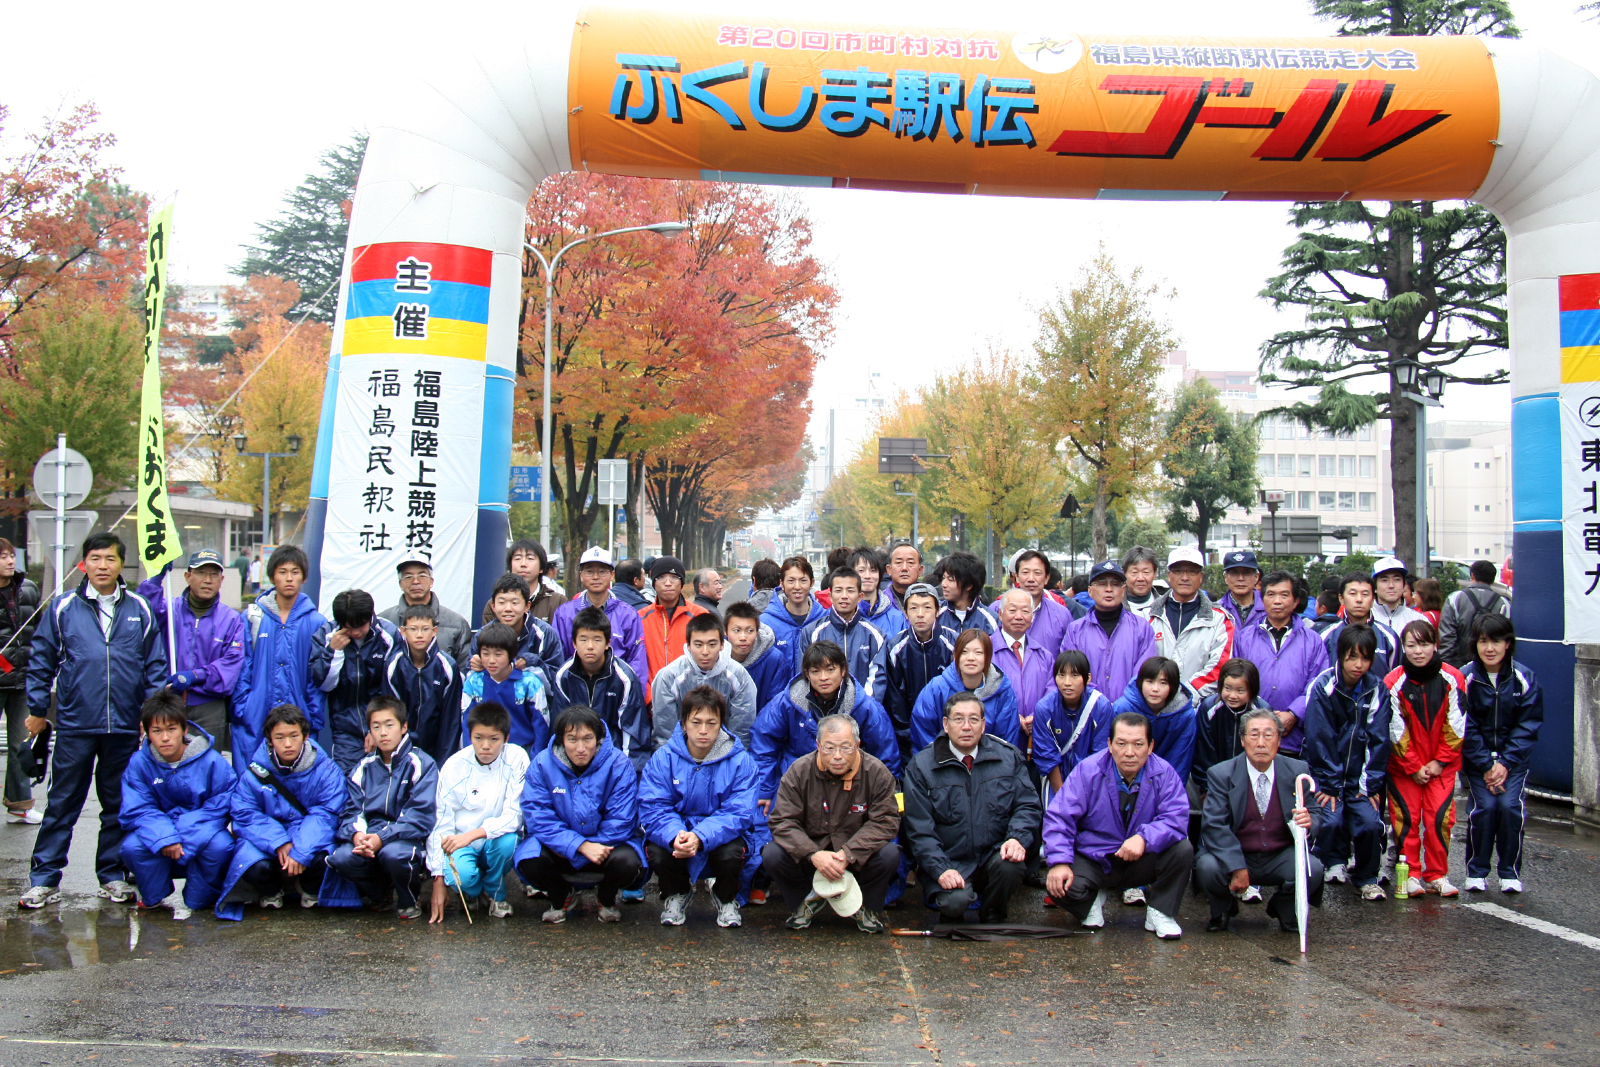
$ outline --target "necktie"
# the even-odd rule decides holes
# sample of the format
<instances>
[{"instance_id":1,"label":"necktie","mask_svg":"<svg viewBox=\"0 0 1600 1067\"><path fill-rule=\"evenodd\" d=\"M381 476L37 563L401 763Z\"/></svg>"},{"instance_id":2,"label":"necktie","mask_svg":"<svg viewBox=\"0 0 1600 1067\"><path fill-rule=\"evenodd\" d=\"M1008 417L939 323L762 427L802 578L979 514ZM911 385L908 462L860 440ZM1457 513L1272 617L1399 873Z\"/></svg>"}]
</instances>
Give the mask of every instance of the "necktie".
<instances>
[{"instance_id":1,"label":"necktie","mask_svg":"<svg viewBox=\"0 0 1600 1067\"><path fill-rule=\"evenodd\" d=\"M973 759L972 755L965 755L962 759L964 766L970 771L973 765Z\"/></svg>"},{"instance_id":2,"label":"necktie","mask_svg":"<svg viewBox=\"0 0 1600 1067\"><path fill-rule=\"evenodd\" d=\"M1012 649L1019 661L1022 659L1022 651L1023 643L1021 639L1016 639L1012 645Z\"/></svg>"},{"instance_id":3,"label":"necktie","mask_svg":"<svg viewBox=\"0 0 1600 1067\"><path fill-rule=\"evenodd\" d=\"M1266 773L1257 773L1255 793L1259 812L1264 816L1268 809L1270 801L1270 784Z\"/></svg>"}]
</instances>

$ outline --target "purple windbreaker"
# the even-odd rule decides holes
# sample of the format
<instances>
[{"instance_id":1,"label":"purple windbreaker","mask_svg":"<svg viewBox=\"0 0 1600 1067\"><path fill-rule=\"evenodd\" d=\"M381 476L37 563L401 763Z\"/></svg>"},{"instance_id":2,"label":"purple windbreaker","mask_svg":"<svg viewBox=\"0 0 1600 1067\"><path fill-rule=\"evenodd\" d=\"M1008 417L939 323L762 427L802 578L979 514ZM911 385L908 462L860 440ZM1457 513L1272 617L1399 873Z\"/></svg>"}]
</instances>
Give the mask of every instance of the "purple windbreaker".
<instances>
[{"instance_id":1,"label":"purple windbreaker","mask_svg":"<svg viewBox=\"0 0 1600 1067\"><path fill-rule=\"evenodd\" d=\"M1308 687L1321 671L1330 665L1323 640L1299 615L1291 618L1289 633L1285 635L1281 648L1276 649L1264 617L1235 633L1233 656L1250 660L1259 670L1261 686L1260 697L1272 710L1293 712L1299 721L1304 719ZM1297 721L1293 729L1283 738L1281 746L1284 753L1299 756L1304 748L1303 722Z\"/></svg>"},{"instance_id":2,"label":"purple windbreaker","mask_svg":"<svg viewBox=\"0 0 1600 1067\"><path fill-rule=\"evenodd\" d=\"M230 698L245 661L245 623L242 613L221 602L221 597L206 616L197 619L187 604L186 591L170 598L170 604L175 606L174 633L176 671L193 671L200 674L200 680L185 692L187 707ZM164 597L160 581L152 578L140 583L137 592L149 602L165 644L168 633L168 598Z\"/></svg>"},{"instance_id":3,"label":"purple windbreaker","mask_svg":"<svg viewBox=\"0 0 1600 1067\"><path fill-rule=\"evenodd\" d=\"M1082 651L1089 659L1091 670L1091 684L1111 701L1118 699L1146 659L1158 654L1153 629L1148 622L1125 608L1109 639L1102 628L1094 611L1069 623L1062 637L1061 650L1076 649Z\"/></svg>"},{"instance_id":4,"label":"purple windbreaker","mask_svg":"<svg viewBox=\"0 0 1600 1067\"><path fill-rule=\"evenodd\" d=\"M1144 778L1126 831L1122 823L1117 781L1120 774L1109 750L1102 750L1076 765L1046 809L1043 821L1044 858L1048 865L1069 864L1080 854L1097 861L1109 872L1109 858L1135 833L1144 839L1148 852L1162 852L1187 836L1190 805L1183 782L1170 764L1152 753L1144 767Z\"/></svg>"},{"instance_id":5,"label":"purple windbreaker","mask_svg":"<svg viewBox=\"0 0 1600 1067\"><path fill-rule=\"evenodd\" d=\"M1011 647L1009 635L999 631L992 638L994 651L993 664L1009 681L1016 694L1019 714L1031 714L1046 692L1053 690L1053 668L1057 652L1055 646L1046 645L1037 640L1034 631L1030 629L1023 647L1023 660L1020 664Z\"/></svg>"},{"instance_id":6,"label":"purple windbreaker","mask_svg":"<svg viewBox=\"0 0 1600 1067\"><path fill-rule=\"evenodd\" d=\"M1047 594L1042 597L1042 603L1036 608L1033 620L1028 632L1030 643L1037 643L1053 656L1060 651L1062 636L1068 624L1074 621L1075 616L1052 597ZM1001 600L997 599L989 606L998 619Z\"/></svg>"},{"instance_id":7,"label":"purple windbreaker","mask_svg":"<svg viewBox=\"0 0 1600 1067\"><path fill-rule=\"evenodd\" d=\"M637 609L629 605L612 592L603 607L611 626L611 648L614 654L625 661L639 679L649 678L646 650L642 640L642 626ZM565 660L574 657L572 622L578 612L590 605L586 591L556 607L551 623L561 644Z\"/></svg>"}]
</instances>

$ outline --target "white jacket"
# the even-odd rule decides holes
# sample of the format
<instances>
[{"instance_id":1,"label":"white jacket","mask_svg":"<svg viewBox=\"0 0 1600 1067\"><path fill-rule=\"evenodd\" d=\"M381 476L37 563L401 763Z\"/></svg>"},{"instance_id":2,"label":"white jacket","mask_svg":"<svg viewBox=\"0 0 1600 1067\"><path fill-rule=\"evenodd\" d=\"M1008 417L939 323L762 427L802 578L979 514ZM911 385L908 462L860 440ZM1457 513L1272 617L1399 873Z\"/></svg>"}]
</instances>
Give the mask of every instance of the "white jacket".
<instances>
[{"instance_id":1,"label":"white jacket","mask_svg":"<svg viewBox=\"0 0 1600 1067\"><path fill-rule=\"evenodd\" d=\"M452 754L439 769L435 828L428 836L426 848L428 869L434 876L443 876L447 867L441 844L443 837L482 828L490 839L519 832L522 824L520 801L531 758L521 746L507 742L493 764L482 765L470 746Z\"/></svg>"},{"instance_id":2,"label":"white jacket","mask_svg":"<svg viewBox=\"0 0 1600 1067\"><path fill-rule=\"evenodd\" d=\"M1405 626L1414 621L1429 621L1426 616L1403 603L1394 609L1390 609L1375 597L1371 609L1372 617L1389 627L1398 638Z\"/></svg>"},{"instance_id":3,"label":"white jacket","mask_svg":"<svg viewBox=\"0 0 1600 1067\"><path fill-rule=\"evenodd\" d=\"M1154 598L1148 618L1155 635L1158 654L1177 661L1182 680L1201 698L1215 691L1221 667L1232 654L1234 630L1231 617L1202 591L1198 595L1200 602L1197 617L1179 634L1174 634L1165 611L1170 594Z\"/></svg>"}]
</instances>

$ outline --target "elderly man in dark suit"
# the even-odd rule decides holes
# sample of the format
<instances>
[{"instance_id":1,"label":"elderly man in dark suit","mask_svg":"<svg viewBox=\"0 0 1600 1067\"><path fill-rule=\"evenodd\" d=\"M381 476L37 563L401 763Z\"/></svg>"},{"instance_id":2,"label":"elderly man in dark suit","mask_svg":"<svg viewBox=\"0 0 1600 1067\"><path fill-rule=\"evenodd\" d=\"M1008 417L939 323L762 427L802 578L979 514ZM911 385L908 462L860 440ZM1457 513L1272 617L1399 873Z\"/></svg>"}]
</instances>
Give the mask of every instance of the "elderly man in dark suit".
<instances>
[{"instance_id":1,"label":"elderly man in dark suit","mask_svg":"<svg viewBox=\"0 0 1600 1067\"><path fill-rule=\"evenodd\" d=\"M1301 826L1314 838L1320 824L1321 808L1314 804L1308 809L1295 803L1295 779L1309 770L1305 762L1279 753L1282 727L1273 711L1258 709L1245 713L1239 724L1243 753L1210 768L1202 824L1201 850L1196 859L1196 878L1211 902L1208 932L1226 932L1239 909L1235 895L1249 886L1282 886L1267 904L1267 914L1277 918L1284 932L1298 929L1293 906L1296 871L1291 823ZM1324 867L1311 855L1308 894L1311 903L1320 907Z\"/></svg>"}]
</instances>

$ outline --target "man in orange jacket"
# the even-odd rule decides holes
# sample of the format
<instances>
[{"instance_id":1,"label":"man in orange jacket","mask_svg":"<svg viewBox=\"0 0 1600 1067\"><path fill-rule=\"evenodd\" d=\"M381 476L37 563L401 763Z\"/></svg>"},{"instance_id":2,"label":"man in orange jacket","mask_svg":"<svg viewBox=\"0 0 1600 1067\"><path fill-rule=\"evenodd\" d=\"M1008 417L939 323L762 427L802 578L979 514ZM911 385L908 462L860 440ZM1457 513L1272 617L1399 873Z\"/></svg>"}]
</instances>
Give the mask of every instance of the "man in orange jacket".
<instances>
[{"instance_id":1,"label":"man in orange jacket","mask_svg":"<svg viewBox=\"0 0 1600 1067\"><path fill-rule=\"evenodd\" d=\"M685 601L681 594L687 575L683 563L675 557L656 558L651 566L650 575L656 598L655 604L639 609L643 633L642 642L646 650L649 678L647 682L647 702L651 699L650 689L657 674L668 664L683 654L685 648L687 623L692 617L705 613L705 609Z\"/></svg>"}]
</instances>

